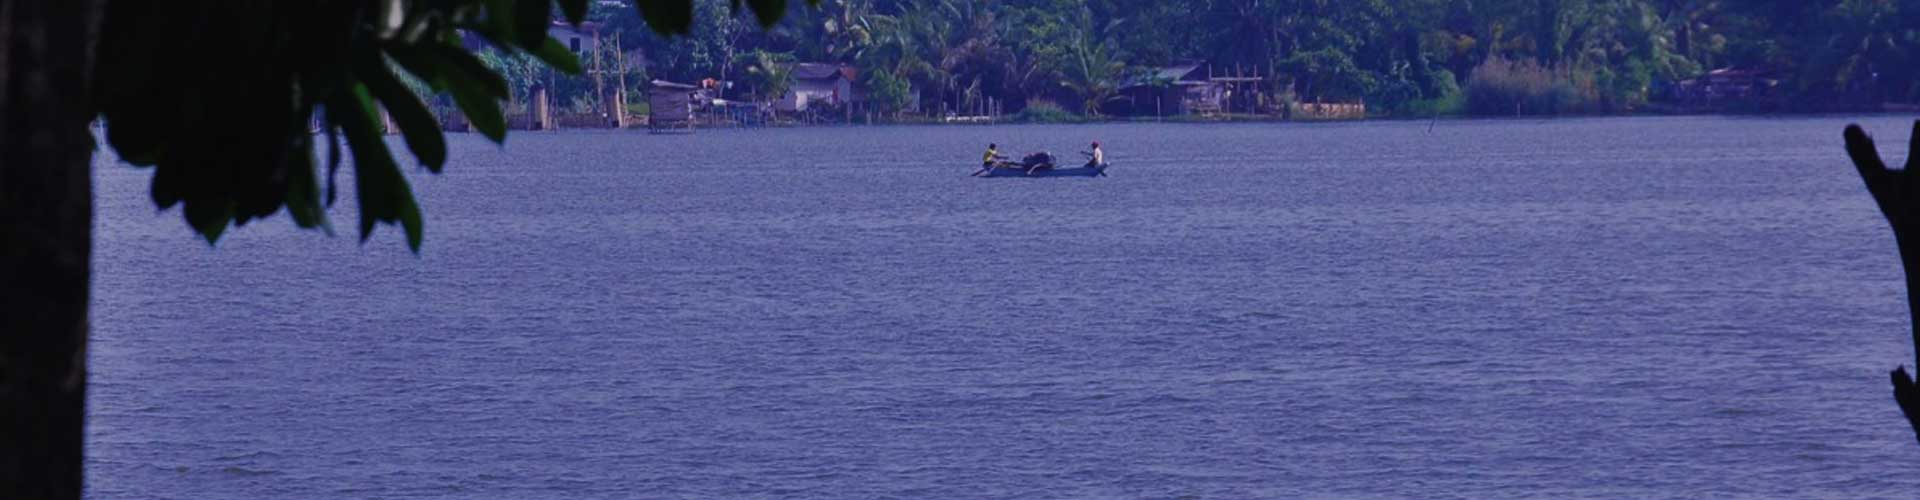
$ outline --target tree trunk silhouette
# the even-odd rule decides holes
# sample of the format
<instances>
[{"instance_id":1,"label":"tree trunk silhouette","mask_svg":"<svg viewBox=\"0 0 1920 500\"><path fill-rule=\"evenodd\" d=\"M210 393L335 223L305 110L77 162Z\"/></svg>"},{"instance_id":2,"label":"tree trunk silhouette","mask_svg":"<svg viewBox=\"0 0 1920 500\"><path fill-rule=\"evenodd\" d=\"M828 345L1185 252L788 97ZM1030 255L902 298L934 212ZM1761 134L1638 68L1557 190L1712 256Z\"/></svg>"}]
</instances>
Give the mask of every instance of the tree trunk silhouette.
<instances>
[{"instance_id":1,"label":"tree trunk silhouette","mask_svg":"<svg viewBox=\"0 0 1920 500\"><path fill-rule=\"evenodd\" d=\"M1907 165L1901 170L1890 170L1881 159L1871 138L1857 125L1848 127L1844 134L1847 150L1870 192L1893 229L1905 274L1913 339L1916 346L1916 366L1920 366L1920 294L1920 263L1920 176L1920 126L1920 122L1916 122ZM1903 367L1897 367L1891 374L1895 400L1920 439L1920 386Z\"/></svg>"},{"instance_id":2,"label":"tree trunk silhouette","mask_svg":"<svg viewBox=\"0 0 1920 500\"><path fill-rule=\"evenodd\" d=\"M79 499L82 486L82 454L86 380L87 313L89 286L91 207L90 159L94 147L89 125L93 53L101 11L101 0L28 1L0 1L0 309L0 409L0 499Z\"/></svg>"}]
</instances>

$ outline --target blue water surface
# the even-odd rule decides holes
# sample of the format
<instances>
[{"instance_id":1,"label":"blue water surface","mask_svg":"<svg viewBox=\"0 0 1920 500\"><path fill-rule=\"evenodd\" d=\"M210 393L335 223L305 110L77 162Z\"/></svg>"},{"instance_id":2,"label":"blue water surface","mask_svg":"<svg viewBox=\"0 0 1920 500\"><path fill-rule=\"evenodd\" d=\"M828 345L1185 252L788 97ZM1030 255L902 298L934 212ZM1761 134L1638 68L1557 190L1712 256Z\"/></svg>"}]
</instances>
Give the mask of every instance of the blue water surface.
<instances>
[{"instance_id":1,"label":"blue water surface","mask_svg":"<svg viewBox=\"0 0 1920 500\"><path fill-rule=\"evenodd\" d=\"M1893 159L1906 157L1902 117L1758 119L1701 117L1296 124L1149 124L716 130L669 137L630 131L515 132L504 149L471 134L452 134L453 162L441 176L409 172L427 217L425 249L413 256L394 227L359 245L351 192L331 212L338 237L294 229L284 216L233 231L213 248L191 235L177 211L156 212L147 194L151 172L98 160L87 487L90 498L1292 498L1667 498L1736 497L1910 498L1920 487L1920 448L1891 399L1886 370L1913 361L1899 265L1891 236L1841 150L1841 127L1862 120ZM984 144L1069 155L1091 139L1108 145L1112 177L1095 179L970 179Z\"/></svg>"}]
</instances>

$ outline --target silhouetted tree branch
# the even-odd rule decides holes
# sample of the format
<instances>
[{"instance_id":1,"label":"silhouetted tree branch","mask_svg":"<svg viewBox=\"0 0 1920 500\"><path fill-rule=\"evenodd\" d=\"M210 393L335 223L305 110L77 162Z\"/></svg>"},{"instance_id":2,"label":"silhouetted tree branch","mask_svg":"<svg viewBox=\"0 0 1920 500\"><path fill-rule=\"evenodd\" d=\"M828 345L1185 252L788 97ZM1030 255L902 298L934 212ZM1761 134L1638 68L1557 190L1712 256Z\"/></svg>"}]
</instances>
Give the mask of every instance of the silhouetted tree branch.
<instances>
[{"instance_id":1,"label":"silhouetted tree branch","mask_svg":"<svg viewBox=\"0 0 1920 500\"><path fill-rule=\"evenodd\" d=\"M1909 309L1917 355L1916 366L1920 366L1920 295L1915 294L1920 291L1920 195L1920 145L1920 122L1916 122L1907 164L1902 170L1890 170L1881 159L1871 138L1857 125L1849 126L1844 133L1847 150L1870 192L1893 229L1903 265L1908 293ZM1920 440L1920 386L1902 366L1891 372L1895 398Z\"/></svg>"},{"instance_id":2,"label":"silhouetted tree branch","mask_svg":"<svg viewBox=\"0 0 1920 500\"><path fill-rule=\"evenodd\" d=\"M502 77L468 50L464 35L477 35L496 49L525 54L563 71L579 72L577 59L547 33L556 6L567 22L580 23L590 5L587 0L441 0L430 2L162 2L123 0L0 0L0 499L80 499L83 487L89 272L91 260L93 119L104 119L104 141L122 162L154 169L150 193L160 209L180 205L190 227L212 243L231 226L268 217L284 208L299 227L326 228L335 172L343 162L337 138L344 138L352 160L363 241L379 223L402 225L410 248L419 250L422 219L396 157L378 124L382 108L394 118L415 160L434 173L449 161L439 124L401 75L451 96L481 133L497 142L507 133L498 105L509 93ZM685 33L692 0L648 0L637 5L656 31ZM750 8L765 26L787 11L787 0L731 1L735 9ZM326 194L322 197L318 140L327 141Z\"/></svg>"}]
</instances>

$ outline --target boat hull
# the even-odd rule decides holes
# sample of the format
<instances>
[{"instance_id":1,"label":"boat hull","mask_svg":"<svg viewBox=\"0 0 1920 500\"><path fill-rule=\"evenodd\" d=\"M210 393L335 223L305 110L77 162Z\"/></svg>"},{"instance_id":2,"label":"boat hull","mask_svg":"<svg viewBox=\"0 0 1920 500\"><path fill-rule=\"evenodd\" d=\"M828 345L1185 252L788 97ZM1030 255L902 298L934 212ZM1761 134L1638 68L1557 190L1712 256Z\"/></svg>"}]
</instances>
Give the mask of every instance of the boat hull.
<instances>
[{"instance_id":1,"label":"boat hull","mask_svg":"<svg viewBox=\"0 0 1920 500\"><path fill-rule=\"evenodd\" d=\"M982 177L1094 177L1103 176L1110 164L1092 167L1058 168L1034 170L1031 174L1025 168L1015 168L1003 167L990 169L978 175Z\"/></svg>"}]
</instances>

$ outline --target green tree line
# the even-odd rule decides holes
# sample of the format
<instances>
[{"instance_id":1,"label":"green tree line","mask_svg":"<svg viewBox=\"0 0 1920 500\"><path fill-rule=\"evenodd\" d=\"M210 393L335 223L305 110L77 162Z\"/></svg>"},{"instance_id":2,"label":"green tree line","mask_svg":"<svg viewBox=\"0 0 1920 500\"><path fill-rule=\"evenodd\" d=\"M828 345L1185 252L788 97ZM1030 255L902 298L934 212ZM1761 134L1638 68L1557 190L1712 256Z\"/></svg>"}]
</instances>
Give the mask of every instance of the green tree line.
<instances>
[{"instance_id":1,"label":"green tree line","mask_svg":"<svg viewBox=\"0 0 1920 500\"><path fill-rule=\"evenodd\" d=\"M1920 0L1191 0L822 0L817 7L793 1L781 23L763 30L749 12L733 12L726 0L695 0L686 37L653 34L635 9L599 8L590 15L626 49L644 52L651 76L687 82L711 78L752 83L755 91L772 82L748 74L758 62L791 60L848 64L857 68L878 109L909 112L976 109L988 98L1013 111L1044 100L1081 113L1097 113L1126 84L1146 81L1147 69L1184 61L1209 61L1216 69L1266 75L1258 90L1276 100L1366 102L1377 112L1420 115L1435 113L1516 114L1633 111L1672 95L1672 86L1720 67L1759 70L1770 76L1773 101L1786 110L1826 111L1865 105L1920 102Z\"/></svg>"}]
</instances>

